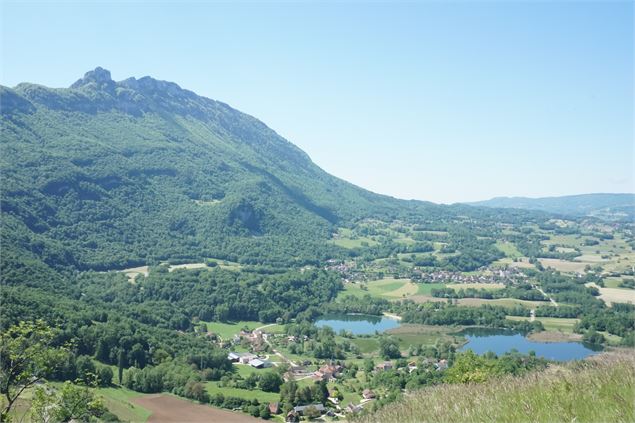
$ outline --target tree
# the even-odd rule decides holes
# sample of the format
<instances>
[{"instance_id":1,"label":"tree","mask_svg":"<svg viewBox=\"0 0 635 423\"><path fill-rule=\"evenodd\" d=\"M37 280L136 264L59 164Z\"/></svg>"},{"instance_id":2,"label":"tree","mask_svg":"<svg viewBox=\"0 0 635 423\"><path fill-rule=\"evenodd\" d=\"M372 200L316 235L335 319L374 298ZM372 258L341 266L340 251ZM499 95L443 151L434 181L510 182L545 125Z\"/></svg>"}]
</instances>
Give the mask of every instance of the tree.
<instances>
[{"instance_id":1,"label":"tree","mask_svg":"<svg viewBox=\"0 0 635 423\"><path fill-rule=\"evenodd\" d=\"M298 386L296 381L292 380L285 383L281 386L280 393L280 400L284 403L286 407L293 407L297 402L297 396Z\"/></svg>"},{"instance_id":2,"label":"tree","mask_svg":"<svg viewBox=\"0 0 635 423\"><path fill-rule=\"evenodd\" d=\"M260 382L259 383L260 389L266 392L280 392L280 387L284 382L278 373L272 372L268 372L263 374L260 378Z\"/></svg>"},{"instance_id":3,"label":"tree","mask_svg":"<svg viewBox=\"0 0 635 423\"><path fill-rule=\"evenodd\" d=\"M124 351L120 349L118 356L118 383L122 385L123 379L123 371L126 363L125 358L126 356Z\"/></svg>"},{"instance_id":4,"label":"tree","mask_svg":"<svg viewBox=\"0 0 635 423\"><path fill-rule=\"evenodd\" d=\"M90 421L91 418L101 416L106 410L101 399L97 398L90 390L87 386L77 386L68 381L58 391L54 391L49 388L37 387L34 393L30 412L32 421L47 422L67 422L72 420L83 421Z\"/></svg>"},{"instance_id":5,"label":"tree","mask_svg":"<svg viewBox=\"0 0 635 423\"><path fill-rule=\"evenodd\" d=\"M99 385L102 386L110 386L112 383L113 376L113 372L111 368L107 366L101 366L98 370L98 375Z\"/></svg>"},{"instance_id":6,"label":"tree","mask_svg":"<svg viewBox=\"0 0 635 423\"><path fill-rule=\"evenodd\" d=\"M308 418L308 419L312 419L320 417L321 415L320 411L314 406L311 405L304 409L304 416Z\"/></svg>"},{"instance_id":7,"label":"tree","mask_svg":"<svg viewBox=\"0 0 635 423\"><path fill-rule=\"evenodd\" d=\"M393 338L387 337L382 337L380 340L380 353L384 359L399 358L401 357L401 353L399 347L397 343Z\"/></svg>"},{"instance_id":8,"label":"tree","mask_svg":"<svg viewBox=\"0 0 635 423\"><path fill-rule=\"evenodd\" d=\"M82 380L85 383L91 383L95 382L97 378L96 367L92 359L88 356L79 356L76 361L77 373L78 378Z\"/></svg>"},{"instance_id":9,"label":"tree","mask_svg":"<svg viewBox=\"0 0 635 423\"><path fill-rule=\"evenodd\" d=\"M3 407L0 414L0 421L8 421L8 415L15 402L24 390L36 384L53 371L59 363L63 361L67 351L53 347L54 331L41 320L33 322L21 322L17 325L11 327L0 335L0 359L2 367L0 373L0 392L6 399L6 403Z\"/></svg>"}]
</instances>

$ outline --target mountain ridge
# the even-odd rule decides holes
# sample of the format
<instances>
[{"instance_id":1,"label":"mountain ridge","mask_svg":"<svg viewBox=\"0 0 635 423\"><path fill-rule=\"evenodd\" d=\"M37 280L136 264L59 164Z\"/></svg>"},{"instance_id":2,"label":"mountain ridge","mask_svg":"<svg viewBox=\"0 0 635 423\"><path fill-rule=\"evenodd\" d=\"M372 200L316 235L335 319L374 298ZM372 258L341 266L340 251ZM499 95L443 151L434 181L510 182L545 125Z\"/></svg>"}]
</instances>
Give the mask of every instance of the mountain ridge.
<instances>
[{"instance_id":1,"label":"mountain ridge","mask_svg":"<svg viewBox=\"0 0 635 423\"><path fill-rule=\"evenodd\" d=\"M635 218L635 193L590 193L586 194L532 198L519 196L515 197L495 197L488 200L464 203L468 205L483 207L529 209L567 215L601 217L609 219L630 219Z\"/></svg>"}]
</instances>

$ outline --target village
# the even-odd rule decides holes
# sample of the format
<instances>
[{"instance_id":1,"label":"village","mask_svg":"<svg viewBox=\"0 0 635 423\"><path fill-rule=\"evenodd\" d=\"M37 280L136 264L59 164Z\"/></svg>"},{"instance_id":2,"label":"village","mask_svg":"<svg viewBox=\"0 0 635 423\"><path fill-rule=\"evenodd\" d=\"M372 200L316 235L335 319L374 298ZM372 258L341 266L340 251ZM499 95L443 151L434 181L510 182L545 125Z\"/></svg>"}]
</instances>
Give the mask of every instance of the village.
<instances>
[{"instance_id":1,"label":"village","mask_svg":"<svg viewBox=\"0 0 635 423\"><path fill-rule=\"evenodd\" d=\"M278 333L268 333L265 326L254 330L241 330L231 338L230 345L224 345L230 348L245 350L241 352L232 349L226 357L238 369L238 373L244 373L248 367L257 372L268 368L281 373L284 382L295 381L300 388L321 383L329 389L325 403L319 402L296 406L284 413L279 401L272 401L268 403L269 412L275 416L279 416L287 422L298 422L303 418L329 420L346 418L348 414L357 414L382 395L380 391L359 385L356 392L347 392L349 388L347 382L353 381L357 383L359 379L355 376L361 364L361 360L320 360L307 357L303 360L287 357L281 350L290 343L301 342L309 342L310 338L306 336L300 337ZM442 371L448 368L448 359L423 358L417 359L380 360L369 369L365 369L373 374L390 371L411 373L422 366L430 371ZM356 400L349 400L352 393ZM368 380L367 375L361 380Z\"/></svg>"}]
</instances>

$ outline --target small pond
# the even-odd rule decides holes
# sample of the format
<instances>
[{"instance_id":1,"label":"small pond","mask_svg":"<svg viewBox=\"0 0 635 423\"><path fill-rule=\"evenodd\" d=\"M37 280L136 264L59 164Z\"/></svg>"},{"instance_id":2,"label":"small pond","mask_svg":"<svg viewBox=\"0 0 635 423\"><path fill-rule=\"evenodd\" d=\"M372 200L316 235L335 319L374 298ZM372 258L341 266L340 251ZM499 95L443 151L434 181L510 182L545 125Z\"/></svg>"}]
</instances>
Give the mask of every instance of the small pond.
<instances>
[{"instance_id":1,"label":"small pond","mask_svg":"<svg viewBox=\"0 0 635 423\"><path fill-rule=\"evenodd\" d=\"M323 316L314 324L318 327L330 326L337 334L342 330L350 332L355 335L362 335L373 334L376 332L382 332L400 326L400 321L396 319L384 316L378 316L362 314L333 314Z\"/></svg>"},{"instance_id":2,"label":"small pond","mask_svg":"<svg viewBox=\"0 0 635 423\"><path fill-rule=\"evenodd\" d=\"M501 355L514 349L521 353L535 352L537 356L551 360L562 361L567 361L581 359L597 353L600 349L593 346L577 342L538 342L527 339L524 335L510 331L504 331L493 329L477 329L468 329L460 333L469 340L459 351L464 351L470 349L479 354L483 354L491 351L498 355Z\"/></svg>"}]
</instances>

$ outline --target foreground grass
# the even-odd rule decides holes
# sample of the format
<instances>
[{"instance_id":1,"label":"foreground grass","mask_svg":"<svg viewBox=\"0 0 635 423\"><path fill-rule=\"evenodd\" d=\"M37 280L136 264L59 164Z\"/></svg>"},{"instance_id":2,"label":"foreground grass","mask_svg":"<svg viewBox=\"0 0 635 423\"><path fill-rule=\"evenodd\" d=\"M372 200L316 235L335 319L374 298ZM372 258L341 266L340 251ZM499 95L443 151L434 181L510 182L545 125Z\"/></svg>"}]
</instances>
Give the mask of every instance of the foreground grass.
<instances>
[{"instance_id":1,"label":"foreground grass","mask_svg":"<svg viewBox=\"0 0 635 423\"><path fill-rule=\"evenodd\" d=\"M631 351L626 352L601 354L588 361L577 362L562 366L553 366L545 371L532 373L523 377L506 377L489 381L483 384L443 385L422 390L409 395L400 402L388 405L373 414L359 417L356 421L365 422L487 422L635 422L635 359Z\"/></svg>"}]
</instances>

